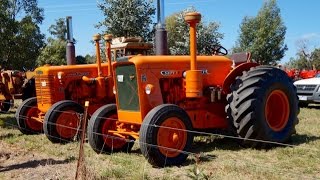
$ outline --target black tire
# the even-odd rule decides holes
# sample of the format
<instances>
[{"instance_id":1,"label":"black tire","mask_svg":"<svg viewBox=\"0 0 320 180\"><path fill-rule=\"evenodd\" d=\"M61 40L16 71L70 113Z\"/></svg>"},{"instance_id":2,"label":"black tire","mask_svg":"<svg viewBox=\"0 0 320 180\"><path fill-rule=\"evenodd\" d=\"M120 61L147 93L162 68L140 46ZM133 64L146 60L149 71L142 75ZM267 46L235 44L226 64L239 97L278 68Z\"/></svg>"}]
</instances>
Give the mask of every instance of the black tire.
<instances>
[{"instance_id":1,"label":"black tire","mask_svg":"<svg viewBox=\"0 0 320 180\"><path fill-rule=\"evenodd\" d=\"M43 132L43 124L35 120L33 120L29 117L38 117L39 109L38 111L37 105L37 101L36 97L33 97L28 99L24 100L17 109L16 114L15 112L15 117L17 121L18 129L24 134L38 134ZM32 121L33 122L28 122L28 121ZM31 111L31 115L30 113Z\"/></svg>"},{"instance_id":2,"label":"black tire","mask_svg":"<svg viewBox=\"0 0 320 180\"><path fill-rule=\"evenodd\" d=\"M298 98L296 94L296 89L291 79L280 69L268 66L257 66L259 67L252 68L247 72L243 72L242 77L237 77L235 81L231 86L232 91L227 97L228 104L226 107L227 118L234 131L235 135L242 139L237 142L246 147L262 148L266 148L276 145L271 143L249 140L251 139L275 142L283 143L289 140L292 134L295 133L295 126L298 122L297 116L299 112L298 102ZM288 115L283 117L284 121L280 122L281 126L277 129L268 122L265 111L267 98L276 92L282 94L281 98L283 97L287 99L286 103L289 110ZM268 111L272 113L274 111ZM279 123L277 120L275 123Z\"/></svg>"},{"instance_id":3,"label":"black tire","mask_svg":"<svg viewBox=\"0 0 320 180\"><path fill-rule=\"evenodd\" d=\"M2 112L8 112L11 106L11 101L9 100L5 100L1 102L0 109Z\"/></svg>"},{"instance_id":4,"label":"black tire","mask_svg":"<svg viewBox=\"0 0 320 180\"><path fill-rule=\"evenodd\" d=\"M109 104L103 106L96 110L92 116L91 117L88 124L88 132L87 130L89 144L95 152L100 153L124 152L130 152L134 144L134 141L129 137L126 139L121 138L113 135L107 135L105 136L106 140L106 143L104 139L104 134L103 130L105 123L112 123L112 121L116 122L115 117L113 116L117 116L117 108L115 104ZM117 146L117 141L121 145ZM111 139L111 142L107 141ZM115 146L112 144L115 143ZM106 138L111 137L108 139ZM121 140L119 141L116 140Z\"/></svg>"},{"instance_id":5,"label":"black tire","mask_svg":"<svg viewBox=\"0 0 320 180\"><path fill-rule=\"evenodd\" d=\"M43 126L44 132L47 137L51 142L56 143L67 143L78 139L81 133L80 133L82 128L79 126L81 126L80 115L84 113L84 109L82 106L75 102L70 100L63 100L53 104L46 114L45 114ZM57 119L62 115L68 115L72 116L70 120L76 120L72 122L73 127L66 127L66 124L70 124L68 122L69 119L63 119L61 123L57 124ZM62 134L67 132L71 134L71 136L63 135Z\"/></svg>"},{"instance_id":6,"label":"black tire","mask_svg":"<svg viewBox=\"0 0 320 180\"><path fill-rule=\"evenodd\" d=\"M33 79L28 80L28 82L24 84L24 86L22 90L22 99L23 101L29 98L37 96L36 95L35 82L35 78L31 78Z\"/></svg>"},{"instance_id":7,"label":"black tire","mask_svg":"<svg viewBox=\"0 0 320 180\"><path fill-rule=\"evenodd\" d=\"M186 161L187 156L188 158L188 153L191 148L193 141L193 135L191 132L192 128L192 124L190 119L187 113L181 108L175 105L169 104L164 104L156 107L151 110L146 116L143 121L143 123L140 129L139 139L141 152L144 156L153 166L160 167L175 165L179 165ZM168 118L175 118L179 120L185 127L185 131L176 131L179 132L186 132L186 137L185 146L179 148L182 150L176 151L172 151L179 154L169 157L162 152L161 151L161 146L158 141L158 133L160 129L159 126L162 126L163 124ZM166 151L168 151L175 148L168 147Z\"/></svg>"}]
</instances>

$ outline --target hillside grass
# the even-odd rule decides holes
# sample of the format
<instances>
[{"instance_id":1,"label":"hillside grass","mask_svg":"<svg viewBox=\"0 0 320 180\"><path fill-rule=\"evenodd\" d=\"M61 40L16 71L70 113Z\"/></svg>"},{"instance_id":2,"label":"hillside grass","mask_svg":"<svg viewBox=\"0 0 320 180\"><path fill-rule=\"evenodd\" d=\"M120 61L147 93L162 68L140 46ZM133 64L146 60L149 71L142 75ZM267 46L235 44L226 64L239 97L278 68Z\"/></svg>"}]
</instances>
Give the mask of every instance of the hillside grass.
<instances>
[{"instance_id":1,"label":"hillside grass","mask_svg":"<svg viewBox=\"0 0 320 180\"><path fill-rule=\"evenodd\" d=\"M145 159L140 152L138 143L136 143L131 153L114 153L110 155L100 154L96 154L86 142L85 147L85 161L89 176L88 179L320 179L320 106L315 105L308 108L302 108L299 115L300 123L296 126L297 134L293 135L292 139L290 143L293 147L280 146L269 150L244 149L231 139L220 137L197 137L193 145L193 152L197 154L197 157L190 155L186 163L181 166L177 167L153 168ZM30 152L40 153L54 159L61 159L71 165L67 168L71 176L57 177L60 179L73 179L75 174L79 148L79 143L75 142L63 145L57 144L52 144L43 134L37 135L23 135L16 127L16 122L14 118L14 109L8 113L0 115L0 141L4 142L10 146Z\"/></svg>"}]
</instances>

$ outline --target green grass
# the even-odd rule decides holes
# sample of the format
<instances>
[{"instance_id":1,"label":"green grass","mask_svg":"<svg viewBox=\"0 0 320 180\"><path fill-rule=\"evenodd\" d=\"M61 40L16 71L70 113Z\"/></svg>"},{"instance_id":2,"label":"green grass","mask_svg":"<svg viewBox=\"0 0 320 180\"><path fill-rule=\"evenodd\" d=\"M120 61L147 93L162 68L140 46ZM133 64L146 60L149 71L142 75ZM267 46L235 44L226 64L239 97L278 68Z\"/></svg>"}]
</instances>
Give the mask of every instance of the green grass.
<instances>
[{"instance_id":1,"label":"green grass","mask_svg":"<svg viewBox=\"0 0 320 180\"><path fill-rule=\"evenodd\" d=\"M85 159L86 165L90 173L90 177L94 179L181 179L284 179L320 179L320 106L313 106L310 108L302 108L299 117L300 121L296 128L298 133L293 136L291 144L296 147L278 147L268 150L264 150L246 149L241 147L231 139L218 137L206 137L196 138L193 151L200 154L200 158L189 156L187 161L184 165L177 167L153 168L145 159L141 154L137 142L135 145L132 153L116 153L109 155L97 154L92 150L88 144L85 144ZM18 130L9 124L15 125L14 112L0 115L0 140L15 147L29 151L45 154L49 157L63 159L71 163L75 164L78 157L79 144L75 142L63 145L57 144L52 144L43 134L37 135L24 135ZM75 174L74 166L70 166L69 171Z\"/></svg>"}]
</instances>

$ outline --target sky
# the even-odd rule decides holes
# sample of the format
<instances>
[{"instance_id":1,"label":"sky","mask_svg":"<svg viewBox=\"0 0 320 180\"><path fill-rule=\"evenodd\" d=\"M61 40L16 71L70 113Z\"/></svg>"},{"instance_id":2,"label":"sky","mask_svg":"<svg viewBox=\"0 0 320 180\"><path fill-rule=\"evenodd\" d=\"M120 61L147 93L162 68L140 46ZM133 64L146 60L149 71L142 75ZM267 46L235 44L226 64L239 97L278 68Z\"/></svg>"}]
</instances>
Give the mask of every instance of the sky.
<instances>
[{"instance_id":1,"label":"sky","mask_svg":"<svg viewBox=\"0 0 320 180\"><path fill-rule=\"evenodd\" d=\"M242 21L245 16L256 16L263 4L264 0L178 0L165 0L165 17L192 6L196 8L202 15L202 21L207 22L214 21L220 23L220 27L219 32L224 33L224 39L220 42L225 48L230 49L235 45L239 35L239 27ZM72 16L73 36L77 40L76 49L76 55L94 54L94 47L91 41L94 34L102 31L94 27L98 22L104 19L102 12L97 7L97 3L104 1L102 0L38 0L38 6L44 9L45 19L40 27L42 32L46 34L46 37L49 37L48 29L50 25L55 24L55 20L68 16ZM297 50L297 42L307 39L309 50L320 47L320 23L318 23L320 2L319 0L309 0L305 1L299 0L277 0L281 12L281 16L287 29L285 41L288 47L285 57L280 61L283 63L287 62L291 57L295 57ZM156 5L155 0L154 5Z\"/></svg>"}]
</instances>

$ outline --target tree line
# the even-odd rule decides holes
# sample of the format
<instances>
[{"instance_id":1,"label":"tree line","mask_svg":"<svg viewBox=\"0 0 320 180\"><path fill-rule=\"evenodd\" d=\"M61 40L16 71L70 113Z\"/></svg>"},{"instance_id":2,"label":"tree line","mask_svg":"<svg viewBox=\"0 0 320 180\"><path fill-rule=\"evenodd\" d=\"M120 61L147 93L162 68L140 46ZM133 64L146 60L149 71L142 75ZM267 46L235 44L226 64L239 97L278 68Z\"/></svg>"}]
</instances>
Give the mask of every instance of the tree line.
<instances>
[{"instance_id":1,"label":"tree line","mask_svg":"<svg viewBox=\"0 0 320 180\"><path fill-rule=\"evenodd\" d=\"M32 69L38 66L46 64L59 65L66 64L66 23L64 18L58 18L55 24L51 25L48 30L52 37L46 38L43 32L41 32L39 27L42 23L44 19L44 9L38 6L38 0L0 0L0 63L3 68L18 69L20 70L24 68ZM281 17L280 9L277 4L277 0L266 0L256 16L250 17L248 16L244 17L240 25L239 36L233 48L231 49L232 53L241 52L251 52L253 59L262 64L276 65L284 56L288 49L286 44L284 43L286 31L286 27ZM145 41L152 42L156 23L151 21L155 14L155 8L150 0L101 0L97 7L103 12L105 17L102 21L96 23L96 27L103 33L108 33L112 34L116 37L125 36L141 36ZM169 53L173 55L185 55L189 54L189 36L188 26L184 21L184 14L191 11L196 11L196 8L189 8L166 17L166 28L168 32L168 41ZM210 22L206 22L202 21L198 26L197 34L198 42L198 54L211 55L213 46L217 44L224 45L220 42L224 38L224 34L220 32L220 23L214 21ZM297 52L297 57L292 58L287 65L298 68L303 67L309 68L311 64L320 67L320 49L316 49L311 52L304 50ZM94 55L89 55L83 56L77 56L76 60L78 64L91 63L95 61Z\"/></svg>"}]
</instances>

